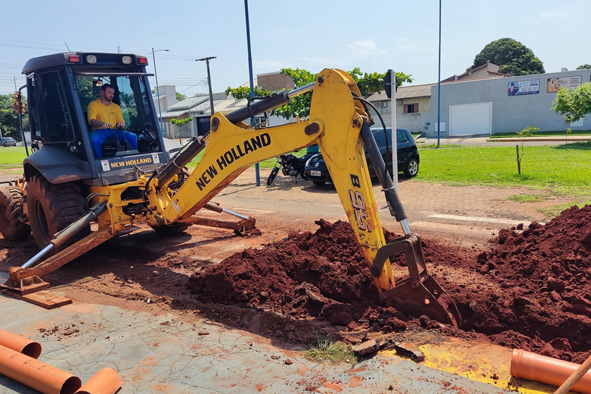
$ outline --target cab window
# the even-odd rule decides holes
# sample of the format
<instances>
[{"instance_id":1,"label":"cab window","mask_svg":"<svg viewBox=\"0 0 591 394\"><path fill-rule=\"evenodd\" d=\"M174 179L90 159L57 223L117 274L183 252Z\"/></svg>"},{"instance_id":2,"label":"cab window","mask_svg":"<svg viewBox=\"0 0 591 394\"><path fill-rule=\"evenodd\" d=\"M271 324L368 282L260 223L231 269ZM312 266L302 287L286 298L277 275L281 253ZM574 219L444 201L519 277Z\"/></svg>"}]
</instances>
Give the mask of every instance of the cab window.
<instances>
[{"instance_id":1,"label":"cab window","mask_svg":"<svg viewBox=\"0 0 591 394\"><path fill-rule=\"evenodd\" d=\"M73 142L75 139L75 127L72 117L71 109L73 108L71 98L66 94L66 90L64 86L66 79L64 72L61 70L36 75L36 90L39 107L39 112L33 115L39 122L35 122L36 126L40 128L42 138L45 143L56 143Z\"/></svg>"},{"instance_id":2,"label":"cab window","mask_svg":"<svg viewBox=\"0 0 591 394\"><path fill-rule=\"evenodd\" d=\"M76 76L76 84L81 105L85 115L87 115L87 108L89 103L100 98L101 87L109 83L115 90L115 95L112 101L121 107L122 114L126 125L125 130L141 130L146 122L151 123L151 117L148 100L151 99L151 95L146 94L145 84L142 76L139 77L135 76Z\"/></svg>"}]
</instances>

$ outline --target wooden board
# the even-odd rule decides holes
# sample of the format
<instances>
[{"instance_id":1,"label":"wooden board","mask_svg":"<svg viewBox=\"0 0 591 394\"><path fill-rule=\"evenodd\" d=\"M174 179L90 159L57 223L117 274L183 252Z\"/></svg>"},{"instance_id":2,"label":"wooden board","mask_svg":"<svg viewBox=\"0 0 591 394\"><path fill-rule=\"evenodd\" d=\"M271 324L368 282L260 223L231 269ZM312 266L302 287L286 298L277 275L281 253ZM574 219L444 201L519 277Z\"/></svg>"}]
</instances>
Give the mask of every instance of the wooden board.
<instances>
[{"instance_id":1,"label":"wooden board","mask_svg":"<svg viewBox=\"0 0 591 394\"><path fill-rule=\"evenodd\" d=\"M40 291L33 293L25 295L21 295L15 291L5 290L5 294L9 295L22 300L29 302L47 309L52 309L66 305L71 304L72 300L68 298L54 294L48 291Z\"/></svg>"}]
</instances>

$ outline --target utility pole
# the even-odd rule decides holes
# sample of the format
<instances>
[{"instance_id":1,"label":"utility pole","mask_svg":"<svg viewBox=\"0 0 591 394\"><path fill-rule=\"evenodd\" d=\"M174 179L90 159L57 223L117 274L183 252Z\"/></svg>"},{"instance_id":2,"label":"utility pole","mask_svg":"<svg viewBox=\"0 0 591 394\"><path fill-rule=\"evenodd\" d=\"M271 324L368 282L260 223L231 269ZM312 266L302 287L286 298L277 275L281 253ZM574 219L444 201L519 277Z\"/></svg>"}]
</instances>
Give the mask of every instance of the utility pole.
<instances>
[{"instance_id":1,"label":"utility pole","mask_svg":"<svg viewBox=\"0 0 591 394\"><path fill-rule=\"evenodd\" d=\"M437 107L438 105L437 112L437 143L436 147L439 148L440 146L440 135L441 129L440 131L441 126L440 119L440 111L441 107L440 103L441 73L441 0L439 0L439 45L438 76L438 92Z\"/></svg>"},{"instance_id":2,"label":"utility pole","mask_svg":"<svg viewBox=\"0 0 591 394\"><path fill-rule=\"evenodd\" d=\"M154 72L156 83L156 87L158 106L159 110L160 126L160 132L164 134L162 117L159 90L158 82L157 77L156 65L155 56L155 52L164 51L169 51L169 49L161 49L155 50L152 46L152 51L149 53L153 55L154 68Z\"/></svg>"},{"instance_id":3,"label":"utility pole","mask_svg":"<svg viewBox=\"0 0 591 394\"><path fill-rule=\"evenodd\" d=\"M253 99L254 95L253 71L252 64L251 45L250 38L249 15L248 10L248 0L244 0L245 11L246 27L247 40L248 56L249 72L250 90L250 98ZM256 186L260 186L260 177L259 164L258 161L255 165L256 181ZM256 120L253 116L251 119L251 126L254 128L256 125Z\"/></svg>"},{"instance_id":4,"label":"utility pole","mask_svg":"<svg viewBox=\"0 0 591 394\"><path fill-rule=\"evenodd\" d=\"M214 59L217 57L204 57L206 58L196 59L196 61L206 61L208 80L209 93L210 103L210 111L212 117L214 113L214 106L212 88L211 81L209 64L209 60Z\"/></svg>"}]
</instances>

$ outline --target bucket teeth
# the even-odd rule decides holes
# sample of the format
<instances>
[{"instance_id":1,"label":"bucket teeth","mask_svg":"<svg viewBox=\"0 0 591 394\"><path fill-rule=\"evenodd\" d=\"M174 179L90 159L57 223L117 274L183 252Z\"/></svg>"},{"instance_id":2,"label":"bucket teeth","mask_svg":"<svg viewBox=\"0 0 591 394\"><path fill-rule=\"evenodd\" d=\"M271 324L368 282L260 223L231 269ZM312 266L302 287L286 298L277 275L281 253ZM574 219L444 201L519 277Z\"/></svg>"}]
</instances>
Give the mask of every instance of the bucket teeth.
<instances>
[{"instance_id":1,"label":"bucket teeth","mask_svg":"<svg viewBox=\"0 0 591 394\"><path fill-rule=\"evenodd\" d=\"M438 284L436 280L428 275L424 259L420 238L416 235L398 238L379 249L371 269L372 275L378 277L381 273L386 261L396 254L404 254L409 273L409 277L396 282L395 287L382 293L381 300L385 305L394 307L404 313L415 316L425 315L432 319L458 327L461 319L458 309L453 300L445 290Z\"/></svg>"}]
</instances>

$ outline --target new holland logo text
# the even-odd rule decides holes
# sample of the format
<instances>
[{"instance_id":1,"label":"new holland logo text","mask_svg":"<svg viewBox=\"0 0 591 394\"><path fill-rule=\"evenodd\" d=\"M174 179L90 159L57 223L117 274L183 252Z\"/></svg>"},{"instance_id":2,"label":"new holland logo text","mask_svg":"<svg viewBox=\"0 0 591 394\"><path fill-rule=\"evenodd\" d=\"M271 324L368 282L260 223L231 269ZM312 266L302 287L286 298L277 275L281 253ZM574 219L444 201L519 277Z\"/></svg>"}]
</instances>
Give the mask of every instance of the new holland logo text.
<instances>
[{"instance_id":1,"label":"new holland logo text","mask_svg":"<svg viewBox=\"0 0 591 394\"><path fill-rule=\"evenodd\" d=\"M218 170L222 171L235 161L260 148L270 145L271 141L270 135L267 133L246 140L227 151L216 160L217 167L213 165L206 169L196 182L196 184L201 192L218 173Z\"/></svg>"}]
</instances>

